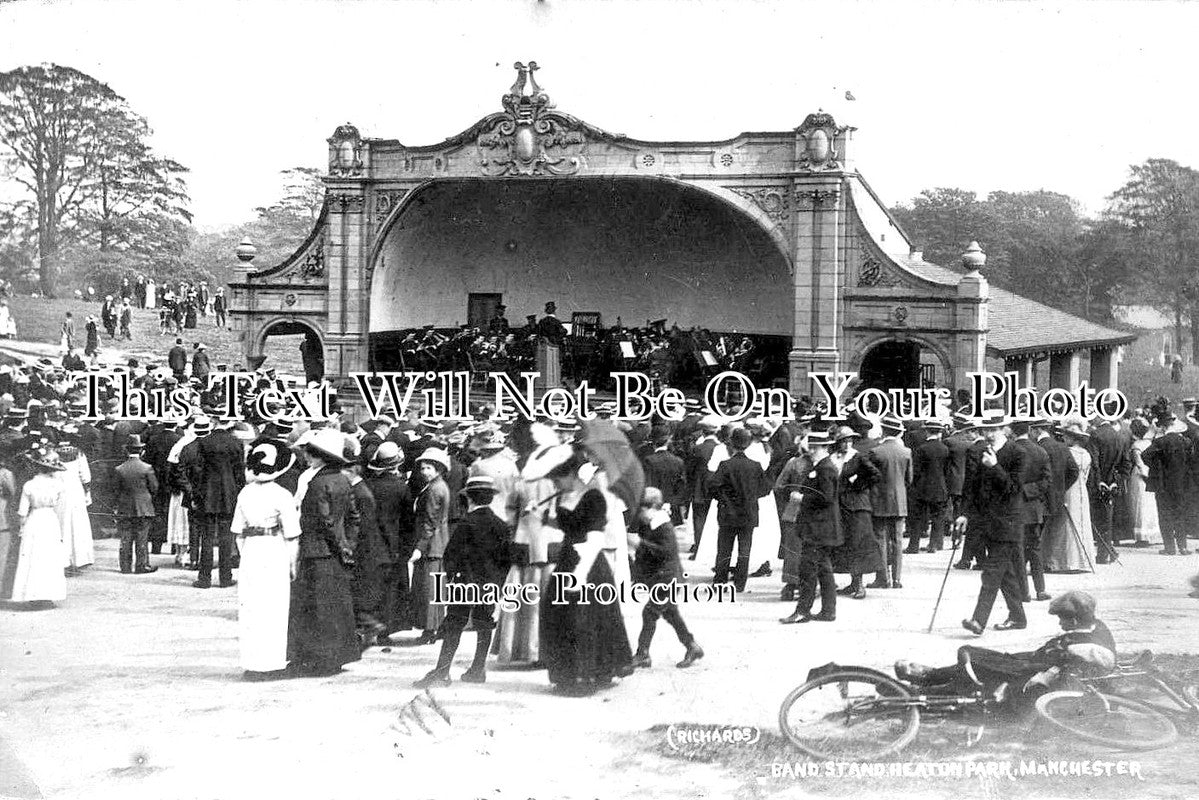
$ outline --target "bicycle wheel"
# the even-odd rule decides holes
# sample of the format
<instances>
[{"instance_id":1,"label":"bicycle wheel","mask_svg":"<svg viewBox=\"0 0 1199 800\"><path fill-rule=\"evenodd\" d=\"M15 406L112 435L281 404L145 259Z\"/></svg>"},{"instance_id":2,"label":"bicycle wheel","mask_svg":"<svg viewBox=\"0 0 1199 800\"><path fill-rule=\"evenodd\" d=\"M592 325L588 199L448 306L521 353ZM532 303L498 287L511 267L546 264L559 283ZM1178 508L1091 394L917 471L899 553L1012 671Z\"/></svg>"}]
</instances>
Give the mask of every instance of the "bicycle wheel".
<instances>
[{"instance_id":1,"label":"bicycle wheel","mask_svg":"<svg viewBox=\"0 0 1199 800\"><path fill-rule=\"evenodd\" d=\"M817 759L870 760L900 750L912 741L918 732L920 716L917 706L902 701L911 700L910 692L898 682L870 671L847 669L825 675L801 685L788 694L780 707L779 724L782 732L797 748Z\"/></svg>"},{"instance_id":2,"label":"bicycle wheel","mask_svg":"<svg viewBox=\"0 0 1199 800\"><path fill-rule=\"evenodd\" d=\"M1039 715L1055 726L1085 741L1125 750L1149 750L1164 747L1176 741L1179 734L1172 720L1162 712L1143 702L1091 691L1054 691L1037 698L1036 709Z\"/></svg>"}]
</instances>

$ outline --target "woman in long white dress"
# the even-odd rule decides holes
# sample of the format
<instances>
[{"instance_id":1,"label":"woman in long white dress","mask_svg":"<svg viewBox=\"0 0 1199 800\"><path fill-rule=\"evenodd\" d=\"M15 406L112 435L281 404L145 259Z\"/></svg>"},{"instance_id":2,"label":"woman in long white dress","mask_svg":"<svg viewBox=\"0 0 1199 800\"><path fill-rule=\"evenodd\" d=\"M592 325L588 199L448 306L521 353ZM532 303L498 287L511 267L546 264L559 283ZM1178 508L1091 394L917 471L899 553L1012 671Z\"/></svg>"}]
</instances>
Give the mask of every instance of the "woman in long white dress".
<instances>
[{"instance_id":1,"label":"woman in long white dress","mask_svg":"<svg viewBox=\"0 0 1199 800\"><path fill-rule=\"evenodd\" d=\"M1050 533L1045 548L1044 568L1047 573L1069 573L1094 572L1095 554L1087 483L1093 459L1086 447L1089 437L1081 423L1072 423L1065 428L1064 434L1070 453L1078 468L1078 479L1066 490L1065 501L1066 514L1060 516L1060 523Z\"/></svg>"},{"instance_id":2,"label":"woman in long white dress","mask_svg":"<svg viewBox=\"0 0 1199 800\"><path fill-rule=\"evenodd\" d=\"M175 554L175 565L181 569L190 564L194 564L198 554L190 553L190 534L189 511L184 502L184 487L186 482L183 473L184 467L179 461L184 448L198 438L193 419L184 429L181 437L172 447L168 454L167 463L167 477L170 494L168 504L167 535L167 543L173 546Z\"/></svg>"},{"instance_id":3,"label":"woman in long white dress","mask_svg":"<svg viewBox=\"0 0 1199 800\"><path fill-rule=\"evenodd\" d=\"M771 573L778 556L781 534L777 504L772 491L759 500L759 516L758 527L754 530L750 555L750 576L755 577ZM711 500L695 561L709 570L715 565L718 535L717 500ZM769 452L760 438L756 438L745 451L747 457L757 462L765 471L770 465ZM709 475L713 475L721 463L729 458L731 454L726 443L722 442L717 444L707 466ZM727 437L722 430L722 436Z\"/></svg>"},{"instance_id":4,"label":"woman in long white dress","mask_svg":"<svg viewBox=\"0 0 1199 800\"><path fill-rule=\"evenodd\" d=\"M94 564L94 551L93 534L89 516L91 472L86 456L80 449L72 445L60 445L57 451L64 470L58 475L63 484L63 495L59 510L68 575L78 575L83 567ZM72 426L66 426L63 431L69 433Z\"/></svg>"},{"instance_id":5,"label":"woman in long white dress","mask_svg":"<svg viewBox=\"0 0 1199 800\"><path fill-rule=\"evenodd\" d=\"M1155 494L1146 491L1146 482L1150 471L1143 459L1143 454L1152 442L1151 434L1152 429L1144 420L1134 419L1130 425L1134 438L1130 451L1133 467L1128 482L1128 500L1129 514L1133 524L1134 547L1148 547L1161 536Z\"/></svg>"},{"instance_id":6,"label":"woman in long white dress","mask_svg":"<svg viewBox=\"0 0 1199 800\"><path fill-rule=\"evenodd\" d=\"M268 441L253 447L247 459L247 483L238 495L231 527L237 538L240 554L238 605L240 660L247 680L260 680L282 676L287 666L287 643L291 580L295 573L300 525L294 495L274 481L289 470L296 458L282 444Z\"/></svg>"},{"instance_id":7,"label":"woman in long white dress","mask_svg":"<svg viewBox=\"0 0 1199 800\"><path fill-rule=\"evenodd\" d=\"M22 491L18 512L21 523L21 538L17 569L11 599L16 602L51 604L64 600L66 596L66 581L63 567L64 561L62 536L58 508L62 498L63 486L56 474L62 470L57 454L52 451L39 450L27 457L35 473L26 483Z\"/></svg>"}]
</instances>

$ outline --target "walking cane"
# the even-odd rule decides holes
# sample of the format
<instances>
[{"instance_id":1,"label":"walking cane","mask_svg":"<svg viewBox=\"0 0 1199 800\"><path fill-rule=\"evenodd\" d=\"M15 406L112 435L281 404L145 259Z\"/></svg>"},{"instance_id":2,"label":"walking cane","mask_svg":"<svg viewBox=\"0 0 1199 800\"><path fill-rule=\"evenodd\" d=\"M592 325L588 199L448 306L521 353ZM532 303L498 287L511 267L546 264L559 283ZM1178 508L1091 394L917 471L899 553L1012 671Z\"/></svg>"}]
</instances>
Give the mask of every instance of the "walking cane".
<instances>
[{"instance_id":1,"label":"walking cane","mask_svg":"<svg viewBox=\"0 0 1199 800\"><path fill-rule=\"evenodd\" d=\"M956 553L961 538L965 532L964 528L960 531L955 531L952 542L952 548L941 586L934 607L928 628L926 632L931 633L934 626L936 617L943 595L949 574L955 561Z\"/></svg>"}]
</instances>

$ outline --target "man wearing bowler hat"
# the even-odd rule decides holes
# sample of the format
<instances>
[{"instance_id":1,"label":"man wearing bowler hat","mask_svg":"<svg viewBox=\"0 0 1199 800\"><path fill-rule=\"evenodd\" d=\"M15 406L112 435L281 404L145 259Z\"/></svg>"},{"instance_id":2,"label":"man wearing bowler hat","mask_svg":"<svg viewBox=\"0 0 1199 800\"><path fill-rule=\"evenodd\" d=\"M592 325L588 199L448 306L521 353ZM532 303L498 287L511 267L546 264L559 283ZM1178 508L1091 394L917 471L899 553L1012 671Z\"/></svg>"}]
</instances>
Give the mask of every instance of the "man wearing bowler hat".
<instances>
[{"instance_id":1,"label":"man wearing bowler hat","mask_svg":"<svg viewBox=\"0 0 1199 800\"><path fill-rule=\"evenodd\" d=\"M121 573L145 574L154 572L158 569L148 564L148 540L150 525L156 514L153 499L158 490L158 484L152 467L140 458L143 448L139 437L132 435L125 445L126 460L114 470L119 488L116 510L120 537L119 564Z\"/></svg>"}]
</instances>

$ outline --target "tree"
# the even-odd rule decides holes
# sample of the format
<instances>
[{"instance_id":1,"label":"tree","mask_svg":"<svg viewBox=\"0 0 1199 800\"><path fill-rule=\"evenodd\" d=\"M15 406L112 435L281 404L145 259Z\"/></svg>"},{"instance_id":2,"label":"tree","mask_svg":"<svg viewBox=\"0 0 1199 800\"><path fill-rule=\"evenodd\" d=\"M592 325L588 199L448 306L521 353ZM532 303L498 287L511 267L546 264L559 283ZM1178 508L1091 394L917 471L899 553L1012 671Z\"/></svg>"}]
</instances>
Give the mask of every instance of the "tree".
<instances>
[{"instance_id":1,"label":"tree","mask_svg":"<svg viewBox=\"0 0 1199 800\"><path fill-rule=\"evenodd\" d=\"M1182 318L1189 313L1192 321L1192 360L1199 364L1199 336L1194 328L1199 318L1199 177L1199 172L1168 159L1155 158L1131 167L1131 178L1109 198L1108 215L1128 228L1132 246L1129 253L1135 259L1142 289L1154 292L1158 301L1174 314L1177 339L1182 342Z\"/></svg>"},{"instance_id":2,"label":"tree","mask_svg":"<svg viewBox=\"0 0 1199 800\"><path fill-rule=\"evenodd\" d=\"M126 101L105 84L75 69L51 64L22 67L0 75L0 159L13 181L29 193L23 201L34 210L39 280L43 293L53 297L60 272L62 247L91 241L104 251L128 249L127 231L138 217L158 215L187 219L187 194L181 178L183 166L154 154L145 142L150 132L145 121L130 109Z\"/></svg>"},{"instance_id":3,"label":"tree","mask_svg":"<svg viewBox=\"0 0 1199 800\"><path fill-rule=\"evenodd\" d=\"M910 206L900 205L893 208L892 213L912 239L923 248L924 256L929 262L951 267L957 265L962 254L973 240L985 241L992 226L992 221L984 204L979 201L975 193L967 190L941 187L922 191L912 202ZM992 265L992 255L988 247L988 265Z\"/></svg>"}]
</instances>

